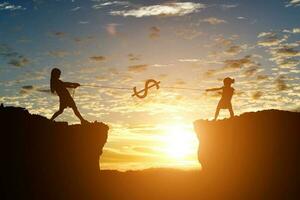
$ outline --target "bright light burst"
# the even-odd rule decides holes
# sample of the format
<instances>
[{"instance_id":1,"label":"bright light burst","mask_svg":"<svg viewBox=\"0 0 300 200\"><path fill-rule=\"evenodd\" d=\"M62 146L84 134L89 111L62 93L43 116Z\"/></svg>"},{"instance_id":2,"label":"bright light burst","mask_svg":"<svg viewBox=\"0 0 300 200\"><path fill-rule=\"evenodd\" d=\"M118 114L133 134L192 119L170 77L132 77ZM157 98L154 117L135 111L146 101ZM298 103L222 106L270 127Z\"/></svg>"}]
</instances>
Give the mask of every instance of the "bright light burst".
<instances>
[{"instance_id":1,"label":"bright light burst","mask_svg":"<svg viewBox=\"0 0 300 200\"><path fill-rule=\"evenodd\" d=\"M164 139L165 145L165 149L166 155L170 158L177 160L180 162L182 161L183 162L188 160L196 154L198 146L198 141L194 132L193 131L192 127L187 126L182 124L178 124L174 125L175 124L166 126L165 131Z\"/></svg>"}]
</instances>

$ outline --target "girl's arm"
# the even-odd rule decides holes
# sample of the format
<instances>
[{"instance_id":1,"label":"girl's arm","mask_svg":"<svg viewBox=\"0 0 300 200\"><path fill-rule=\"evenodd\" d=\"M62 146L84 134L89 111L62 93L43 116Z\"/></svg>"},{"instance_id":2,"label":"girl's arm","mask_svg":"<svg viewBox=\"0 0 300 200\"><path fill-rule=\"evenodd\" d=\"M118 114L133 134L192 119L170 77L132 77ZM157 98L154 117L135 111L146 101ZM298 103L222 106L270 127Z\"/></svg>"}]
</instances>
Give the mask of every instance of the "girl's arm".
<instances>
[{"instance_id":1,"label":"girl's arm","mask_svg":"<svg viewBox=\"0 0 300 200\"><path fill-rule=\"evenodd\" d=\"M218 88L214 88L204 90L208 92L209 91L215 91L222 90L224 88L222 87Z\"/></svg>"},{"instance_id":2,"label":"girl's arm","mask_svg":"<svg viewBox=\"0 0 300 200\"><path fill-rule=\"evenodd\" d=\"M65 82L64 81L64 86L70 88L76 88L81 85L79 83Z\"/></svg>"}]
</instances>

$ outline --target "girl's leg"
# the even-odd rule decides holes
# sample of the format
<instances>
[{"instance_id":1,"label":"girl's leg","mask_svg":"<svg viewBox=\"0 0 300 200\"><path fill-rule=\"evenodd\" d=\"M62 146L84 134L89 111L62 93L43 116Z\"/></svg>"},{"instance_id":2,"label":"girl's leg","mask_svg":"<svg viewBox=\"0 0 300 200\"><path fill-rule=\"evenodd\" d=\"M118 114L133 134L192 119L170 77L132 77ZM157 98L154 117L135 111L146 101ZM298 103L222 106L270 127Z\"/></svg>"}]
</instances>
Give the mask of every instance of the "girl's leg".
<instances>
[{"instance_id":1,"label":"girl's leg","mask_svg":"<svg viewBox=\"0 0 300 200\"><path fill-rule=\"evenodd\" d=\"M75 104L74 106L72 106L73 111L75 115L79 118L81 122L85 122L86 121L81 115L76 106Z\"/></svg>"},{"instance_id":2,"label":"girl's leg","mask_svg":"<svg viewBox=\"0 0 300 200\"><path fill-rule=\"evenodd\" d=\"M214 120L215 122L217 119L219 114L220 108L219 103L216 109Z\"/></svg>"},{"instance_id":3,"label":"girl's leg","mask_svg":"<svg viewBox=\"0 0 300 200\"><path fill-rule=\"evenodd\" d=\"M233 116L234 118L234 112L231 104L229 108L228 107L230 114L231 119Z\"/></svg>"},{"instance_id":4,"label":"girl's leg","mask_svg":"<svg viewBox=\"0 0 300 200\"><path fill-rule=\"evenodd\" d=\"M52 121L58 116L63 113L64 109L65 108L59 108L59 110L53 114L53 115L50 120Z\"/></svg>"}]
</instances>

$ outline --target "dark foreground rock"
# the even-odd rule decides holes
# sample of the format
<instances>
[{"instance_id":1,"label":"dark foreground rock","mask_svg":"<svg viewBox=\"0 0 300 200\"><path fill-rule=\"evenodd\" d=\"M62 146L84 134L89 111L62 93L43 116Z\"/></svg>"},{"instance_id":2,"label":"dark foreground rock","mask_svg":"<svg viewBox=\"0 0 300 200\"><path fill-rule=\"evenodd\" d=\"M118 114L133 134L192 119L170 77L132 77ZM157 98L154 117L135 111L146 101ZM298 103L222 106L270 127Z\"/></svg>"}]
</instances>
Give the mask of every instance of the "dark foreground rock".
<instances>
[{"instance_id":1,"label":"dark foreground rock","mask_svg":"<svg viewBox=\"0 0 300 200\"><path fill-rule=\"evenodd\" d=\"M222 200L293 199L299 199L300 171L300 158L299 154L300 142L300 113L272 110L253 113L246 113L232 119L211 122L202 120L194 122L195 129L200 140L199 159L204 169L200 171L183 171L172 169L151 169L139 171L120 172L116 171L99 171L99 157L107 138L108 127L101 123L93 123L86 125L68 125L64 123L54 123L43 117L36 115L32 115L22 108L6 107L0 107L1 133L1 199L60 200L89 199L94 200L111 200L115 199L126 200L211 200L218 199Z\"/></svg>"},{"instance_id":2,"label":"dark foreground rock","mask_svg":"<svg viewBox=\"0 0 300 200\"><path fill-rule=\"evenodd\" d=\"M299 195L300 175L300 113L275 110L268 110L252 113L246 113L234 118L230 119L215 121L209 121L199 120L194 122L194 127L200 142L199 151L199 160L203 167L203 172L209 174L209 176L214 177L216 181L225 183L232 193L240 194L241 198L259 199L294 199Z\"/></svg>"},{"instance_id":3,"label":"dark foreground rock","mask_svg":"<svg viewBox=\"0 0 300 200\"><path fill-rule=\"evenodd\" d=\"M4 191L1 195L1 199L39 199L87 199L97 191L93 187L93 183L99 180L100 171L99 166L99 157L102 153L103 147L107 140L108 126L102 123L96 122L84 125L69 125L65 122L52 122L46 118L38 115L33 115L23 108L9 107L5 107L1 106L0 110L1 134L1 184Z\"/></svg>"}]
</instances>

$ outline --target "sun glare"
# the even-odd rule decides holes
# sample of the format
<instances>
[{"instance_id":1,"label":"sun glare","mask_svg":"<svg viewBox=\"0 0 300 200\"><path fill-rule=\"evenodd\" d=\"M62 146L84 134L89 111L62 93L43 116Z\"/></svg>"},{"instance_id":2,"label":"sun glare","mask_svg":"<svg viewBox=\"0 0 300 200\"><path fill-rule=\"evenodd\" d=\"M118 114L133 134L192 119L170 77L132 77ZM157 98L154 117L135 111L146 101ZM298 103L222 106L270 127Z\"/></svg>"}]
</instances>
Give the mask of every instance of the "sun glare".
<instances>
[{"instance_id":1,"label":"sun glare","mask_svg":"<svg viewBox=\"0 0 300 200\"><path fill-rule=\"evenodd\" d=\"M166 127L165 132L164 143L165 141L165 151L168 157L181 161L185 161L190 157L196 154L198 145L197 139L191 127L189 127L182 125L170 125Z\"/></svg>"}]
</instances>

